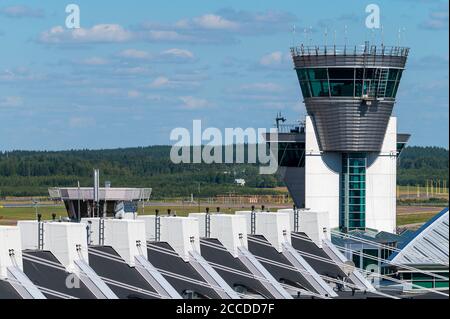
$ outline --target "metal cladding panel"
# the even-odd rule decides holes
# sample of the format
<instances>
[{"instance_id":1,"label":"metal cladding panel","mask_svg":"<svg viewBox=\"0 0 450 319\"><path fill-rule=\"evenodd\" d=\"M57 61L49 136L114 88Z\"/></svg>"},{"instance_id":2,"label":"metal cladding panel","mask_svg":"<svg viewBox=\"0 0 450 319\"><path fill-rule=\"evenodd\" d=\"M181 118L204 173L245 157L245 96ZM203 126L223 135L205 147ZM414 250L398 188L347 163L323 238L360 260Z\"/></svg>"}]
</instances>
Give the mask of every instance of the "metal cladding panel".
<instances>
[{"instance_id":1,"label":"metal cladding panel","mask_svg":"<svg viewBox=\"0 0 450 319\"><path fill-rule=\"evenodd\" d=\"M290 194L292 197L294 202L297 207L305 207L305 167L279 167L277 174L281 176L288 189Z\"/></svg>"},{"instance_id":2,"label":"metal cladding panel","mask_svg":"<svg viewBox=\"0 0 450 319\"><path fill-rule=\"evenodd\" d=\"M22 260L22 252L20 232L18 227L8 227L0 227L0 280L8 276L7 272L8 267L12 266L16 266L14 263L17 263L17 265L20 269L23 269ZM10 255L11 250L14 250L15 258L14 262Z\"/></svg>"},{"instance_id":3,"label":"metal cladding panel","mask_svg":"<svg viewBox=\"0 0 450 319\"><path fill-rule=\"evenodd\" d=\"M17 228L18 226L20 230L22 250L36 250L39 248L38 245L38 221L33 221L29 220L31 221L18 221L17 224Z\"/></svg>"},{"instance_id":4,"label":"metal cladding panel","mask_svg":"<svg viewBox=\"0 0 450 319\"><path fill-rule=\"evenodd\" d=\"M17 292L15 288L8 282L0 280L0 300L17 300L22 299L21 295Z\"/></svg>"},{"instance_id":5,"label":"metal cladding panel","mask_svg":"<svg viewBox=\"0 0 450 319\"><path fill-rule=\"evenodd\" d=\"M199 222L197 218L191 217L178 217L160 216L160 241L168 243L186 262L189 261L189 252L193 250L200 251L200 243ZM155 220L155 216L138 216L138 220L142 220L145 224L147 241L154 241L156 236Z\"/></svg>"},{"instance_id":6,"label":"metal cladding panel","mask_svg":"<svg viewBox=\"0 0 450 319\"><path fill-rule=\"evenodd\" d=\"M144 278L135 267L130 267L127 261L123 259L120 255L114 248L107 246L89 247L89 259L90 265L95 272L102 278L109 279L107 284L114 293L119 299L155 299L157 292ZM110 255L116 258L102 257L101 253Z\"/></svg>"},{"instance_id":7,"label":"metal cladding panel","mask_svg":"<svg viewBox=\"0 0 450 319\"><path fill-rule=\"evenodd\" d=\"M98 200L119 201L130 201L147 200L151 196L152 188L99 188ZM49 189L49 193L50 197L54 199L73 200L95 200L94 188L74 188L53 188Z\"/></svg>"},{"instance_id":8,"label":"metal cladding panel","mask_svg":"<svg viewBox=\"0 0 450 319\"><path fill-rule=\"evenodd\" d=\"M305 260L313 267L315 271L322 275L327 276L334 278L343 278L348 277L341 269L326 253L323 249L318 246L304 233L299 232L295 234L292 238L292 246L299 251L301 255L304 255Z\"/></svg>"},{"instance_id":9,"label":"metal cladding panel","mask_svg":"<svg viewBox=\"0 0 450 319\"><path fill-rule=\"evenodd\" d=\"M315 289L301 272L294 270L294 266L289 261L286 257L275 248L271 246L265 237L260 235L250 235L248 244L250 252L258 259L264 258L261 262L263 265L278 282L283 281L290 286L308 290L312 292L317 293ZM251 239L253 238L257 241Z\"/></svg>"},{"instance_id":10,"label":"metal cladding panel","mask_svg":"<svg viewBox=\"0 0 450 319\"><path fill-rule=\"evenodd\" d=\"M151 263L167 280L177 291L180 295L184 296L189 291L193 291L199 294L202 298L213 299L220 299L220 295L211 287L210 287L206 281L195 269L190 263L183 260L167 242L151 242L148 251L148 258Z\"/></svg>"},{"instance_id":11,"label":"metal cladding panel","mask_svg":"<svg viewBox=\"0 0 450 319\"><path fill-rule=\"evenodd\" d=\"M235 258L231 253L222 250L214 248L203 243L201 246L202 255L209 263L222 265L229 268L218 268L217 271L230 286L244 285L261 296L268 299L276 297L271 292L266 289L262 283L255 278L253 273L245 266L239 258ZM225 248L219 240L215 239L204 239L204 242L213 244L217 246ZM227 269L233 269L231 271Z\"/></svg>"},{"instance_id":12,"label":"metal cladding panel","mask_svg":"<svg viewBox=\"0 0 450 319\"><path fill-rule=\"evenodd\" d=\"M326 239L330 240L331 238L330 225L329 227L330 222L329 211L324 212L308 211L302 211L299 215L300 222L299 224L300 228L300 232L304 233L320 248L322 248L322 240Z\"/></svg>"},{"instance_id":13,"label":"metal cladding panel","mask_svg":"<svg viewBox=\"0 0 450 319\"><path fill-rule=\"evenodd\" d=\"M350 55L352 54L344 55L312 55L299 55L293 57L295 68L320 67L375 67L398 68L402 69L406 66L407 56L367 55Z\"/></svg>"},{"instance_id":14,"label":"metal cladding panel","mask_svg":"<svg viewBox=\"0 0 450 319\"><path fill-rule=\"evenodd\" d=\"M81 224L71 223L58 223L44 223L44 249L52 252L52 253L69 272L73 272L77 268L74 261L82 259L88 262L87 239L85 226Z\"/></svg>"},{"instance_id":15,"label":"metal cladding panel","mask_svg":"<svg viewBox=\"0 0 450 319\"><path fill-rule=\"evenodd\" d=\"M132 267L135 266L135 256L143 255L146 258L147 251L145 247L146 240L145 225L144 221L140 220L123 220L105 219L104 222L104 244L113 248L119 255L123 259ZM141 245L144 246L141 250Z\"/></svg>"},{"instance_id":16,"label":"metal cladding panel","mask_svg":"<svg viewBox=\"0 0 450 319\"><path fill-rule=\"evenodd\" d=\"M358 99L324 98L309 98L304 100L308 112L313 118L313 123L319 139L320 147L322 151L346 152L379 152L381 149L390 117L392 114L395 100L373 101L371 105L367 105Z\"/></svg>"},{"instance_id":17,"label":"metal cladding panel","mask_svg":"<svg viewBox=\"0 0 450 319\"><path fill-rule=\"evenodd\" d=\"M264 236L267 240L280 254L283 250L282 244L286 242L290 244L291 242L291 238L290 234L291 230L290 219L289 213L279 212L280 213L256 212L255 214L256 230L256 234ZM245 211L239 211L235 213L238 215L245 216L245 218L247 225L248 234L252 233L248 229L251 223L251 212Z\"/></svg>"},{"instance_id":18,"label":"metal cladding panel","mask_svg":"<svg viewBox=\"0 0 450 319\"><path fill-rule=\"evenodd\" d=\"M394 263L399 264L431 265L436 264L448 265L449 261L449 210L446 208L418 230L415 233L404 245L399 253L395 253L388 258Z\"/></svg>"},{"instance_id":19,"label":"metal cladding panel","mask_svg":"<svg viewBox=\"0 0 450 319\"><path fill-rule=\"evenodd\" d=\"M25 250L24 253L28 257L23 261L24 271L25 275L37 286L52 290L62 294L62 296L56 296L45 291L44 294L48 299L58 299L66 297L85 299L96 299L95 295L91 292L87 286L73 273L68 272L64 270L65 268L51 252L47 251L37 251ZM79 283L79 287L75 288L68 286L68 278Z\"/></svg>"},{"instance_id":20,"label":"metal cladding panel","mask_svg":"<svg viewBox=\"0 0 450 319\"><path fill-rule=\"evenodd\" d=\"M246 217L241 215L219 214L210 214L210 237L219 240L223 246L227 249L229 253L235 257L238 257L238 248L243 247L247 248L247 228L246 224L247 222ZM206 213L193 213L188 216L198 220L199 224L200 237L205 237L205 221Z\"/></svg>"}]
</instances>

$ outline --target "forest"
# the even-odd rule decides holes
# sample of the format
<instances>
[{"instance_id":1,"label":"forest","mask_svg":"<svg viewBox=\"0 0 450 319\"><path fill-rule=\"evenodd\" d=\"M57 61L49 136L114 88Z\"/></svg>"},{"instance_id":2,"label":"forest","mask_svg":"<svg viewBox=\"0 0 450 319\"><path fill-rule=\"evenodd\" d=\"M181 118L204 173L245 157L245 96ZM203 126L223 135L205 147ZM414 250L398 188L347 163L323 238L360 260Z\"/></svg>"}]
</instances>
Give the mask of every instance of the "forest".
<instances>
[{"instance_id":1,"label":"forest","mask_svg":"<svg viewBox=\"0 0 450 319\"><path fill-rule=\"evenodd\" d=\"M49 187L63 187L76 186L78 181L83 186L92 186L93 167L101 170L101 182L110 181L113 187L153 187L153 198L184 197L194 196L207 197L226 194L232 192L238 194L274 194L278 192L277 187L284 185L275 175L259 175L257 164L175 164L170 161L170 146L153 146L146 147L104 150L76 150L49 152L45 151L13 151L0 153L0 197L13 196L45 196ZM448 172L449 154L447 149L435 147L406 147L398 161L398 185L425 185L428 180L448 180ZM235 185L235 179L245 179L246 186L242 187Z\"/></svg>"}]
</instances>

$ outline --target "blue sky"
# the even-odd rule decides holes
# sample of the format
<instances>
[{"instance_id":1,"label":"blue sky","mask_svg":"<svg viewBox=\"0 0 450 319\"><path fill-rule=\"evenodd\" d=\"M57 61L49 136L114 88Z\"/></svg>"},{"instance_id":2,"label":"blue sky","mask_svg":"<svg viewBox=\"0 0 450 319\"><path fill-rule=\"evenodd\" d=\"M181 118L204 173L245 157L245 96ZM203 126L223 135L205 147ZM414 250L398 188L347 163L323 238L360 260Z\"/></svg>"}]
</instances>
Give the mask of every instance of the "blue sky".
<instances>
[{"instance_id":1,"label":"blue sky","mask_svg":"<svg viewBox=\"0 0 450 319\"><path fill-rule=\"evenodd\" d=\"M81 9L81 29L76 32L65 28L65 6L71 2L55 1L0 1L0 150L49 150L91 148L107 148L169 144L170 131L176 127L191 128L193 119L202 119L204 126L224 127L272 127L276 113L281 111L292 123L305 113L299 86L289 56L289 46L305 41L304 29L312 30L306 41L323 45L325 29L329 32L328 43L332 43L335 33L337 45L345 42L344 30L347 25L349 44L361 44L366 40L381 43L381 32L372 32L365 27L365 7L373 2L380 5L385 44L397 45L398 30L402 29L400 44L411 47L410 61L399 91L395 113L399 118L399 132L412 133L412 145L432 145L448 147L448 102L449 68L448 38L449 20L447 0L399 0L377 1L346 0L284 1L209 1L203 0L129 1L74 1ZM298 32L292 34L293 24Z\"/></svg>"}]
</instances>

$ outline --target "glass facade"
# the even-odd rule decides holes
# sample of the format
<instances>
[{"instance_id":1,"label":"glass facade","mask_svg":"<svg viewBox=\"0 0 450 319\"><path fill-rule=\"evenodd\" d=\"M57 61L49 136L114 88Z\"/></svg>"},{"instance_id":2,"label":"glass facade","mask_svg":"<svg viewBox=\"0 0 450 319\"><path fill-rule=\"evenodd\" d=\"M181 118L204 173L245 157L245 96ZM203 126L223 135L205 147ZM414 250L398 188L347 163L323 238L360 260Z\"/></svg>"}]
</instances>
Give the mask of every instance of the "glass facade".
<instances>
[{"instance_id":1,"label":"glass facade","mask_svg":"<svg viewBox=\"0 0 450 319\"><path fill-rule=\"evenodd\" d=\"M348 153L342 155L341 195L341 203L340 228L344 231L349 231L359 229L365 229L366 193L366 176L367 158L365 153Z\"/></svg>"},{"instance_id":2,"label":"glass facade","mask_svg":"<svg viewBox=\"0 0 450 319\"><path fill-rule=\"evenodd\" d=\"M279 166L284 167L305 167L305 143L289 143L279 142L278 145L278 160Z\"/></svg>"},{"instance_id":3,"label":"glass facade","mask_svg":"<svg viewBox=\"0 0 450 319\"><path fill-rule=\"evenodd\" d=\"M307 68L305 69L297 69L297 73L304 98L317 97L351 97L360 98L364 96L383 98L395 98L397 93L403 70L390 68Z\"/></svg>"},{"instance_id":4,"label":"glass facade","mask_svg":"<svg viewBox=\"0 0 450 319\"><path fill-rule=\"evenodd\" d=\"M400 279L404 281L410 282L416 286L411 287L414 289L428 288L433 289L448 289L449 285L449 281L441 278L422 273L400 273ZM448 272L434 272L430 271L433 273L448 278Z\"/></svg>"}]
</instances>

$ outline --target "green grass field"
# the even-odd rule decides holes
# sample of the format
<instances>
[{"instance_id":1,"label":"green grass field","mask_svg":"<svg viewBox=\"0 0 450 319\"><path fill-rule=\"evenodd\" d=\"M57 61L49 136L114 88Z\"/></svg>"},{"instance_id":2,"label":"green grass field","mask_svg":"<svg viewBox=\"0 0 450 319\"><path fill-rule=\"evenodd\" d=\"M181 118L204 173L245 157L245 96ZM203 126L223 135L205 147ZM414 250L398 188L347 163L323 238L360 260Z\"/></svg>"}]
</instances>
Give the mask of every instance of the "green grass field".
<instances>
[{"instance_id":1,"label":"green grass field","mask_svg":"<svg viewBox=\"0 0 450 319\"><path fill-rule=\"evenodd\" d=\"M424 223L426 222L436 215L436 213L430 213L426 212L428 213L424 213L405 215L399 215L397 216L397 220L398 226L402 226L406 225Z\"/></svg>"},{"instance_id":2,"label":"green grass field","mask_svg":"<svg viewBox=\"0 0 450 319\"><path fill-rule=\"evenodd\" d=\"M410 186L398 186L397 188L398 194L396 195L400 196L404 196L408 195L412 197L417 196L418 192L419 193L419 197L424 197L428 194L429 197L437 197L435 198L445 197L449 195L449 191L448 188L444 188L442 185L438 190L435 186L432 191L430 187L428 189L422 186L418 188L415 184Z\"/></svg>"},{"instance_id":3,"label":"green grass field","mask_svg":"<svg viewBox=\"0 0 450 319\"><path fill-rule=\"evenodd\" d=\"M19 220L32 220L36 219L35 209L33 207L21 208L5 208L0 206L0 225L9 225L14 223ZM178 216L186 216L190 213L194 213L199 212L199 208L196 206L154 206L150 207L146 207L144 213L145 215L154 214L156 209L160 210L160 214L167 214L169 208L170 210ZM38 210L44 220L49 220L52 218L52 214L56 214L57 219L60 217L66 217L67 215L66 210L64 206L60 206L56 207L39 207ZM232 211L228 209L225 209L221 212L227 213ZM204 212L205 208L201 206L200 211ZM139 213L141 214L143 210L139 209Z\"/></svg>"},{"instance_id":4,"label":"green grass field","mask_svg":"<svg viewBox=\"0 0 450 319\"><path fill-rule=\"evenodd\" d=\"M35 219L35 209L31 207L27 208L2 208L0 205L0 225L13 225L19 220L30 220ZM146 215L150 214L154 214L157 208L161 214L167 214L167 210L169 209L178 216L186 216L190 213L199 212L199 208L196 206L154 206L150 207L146 207L144 212ZM422 213L399 214L397 218L398 226L413 224L424 223L434 216L439 211L438 209L434 212L425 211ZM57 218L67 216L65 208L62 205L57 207L42 207L38 208L38 212L42 215L44 220L49 220L52 218L52 214L56 214ZM235 209L230 209L222 209L222 212L227 213L233 213ZM204 211L204 207L200 207L200 211ZM143 211L139 210L140 214Z\"/></svg>"},{"instance_id":5,"label":"green grass field","mask_svg":"<svg viewBox=\"0 0 450 319\"><path fill-rule=\"evenodd\" d=\"M35 209L31 207L23 208L0 208L0 224L8 224L13 221L22 220L28 220L36 218ZM43 215L43 219L51 219L53 213L56 214L57 218L67 216L66 209L62 205L57 207L39 207L38 212Z\"/></svg>"}]
</instances>

